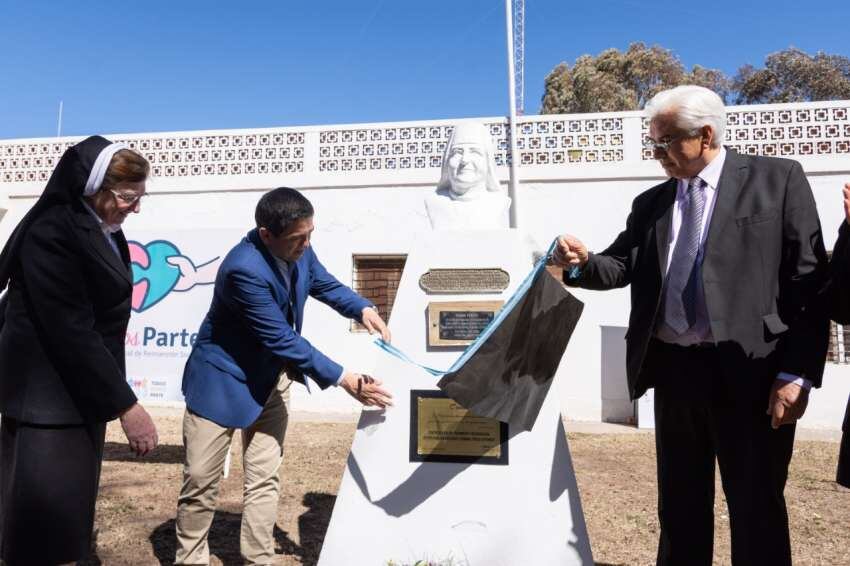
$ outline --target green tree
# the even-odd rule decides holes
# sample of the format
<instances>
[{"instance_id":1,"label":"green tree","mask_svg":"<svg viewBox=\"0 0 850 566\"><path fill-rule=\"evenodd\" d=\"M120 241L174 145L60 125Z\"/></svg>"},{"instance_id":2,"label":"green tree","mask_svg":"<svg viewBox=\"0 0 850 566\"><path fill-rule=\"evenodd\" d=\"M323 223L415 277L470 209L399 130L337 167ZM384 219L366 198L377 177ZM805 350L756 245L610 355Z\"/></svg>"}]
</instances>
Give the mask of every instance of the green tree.
<instances>
[{"instance_id":1,"label":"green tree","mask_svg":"<svg viewBox=\"0 0 850 566\"><path fill-rule=\"evenodd\" d=\"M672 51L656 45L649 46L639 42L631 44L625 52L610 48L596 56L584 55L578 58L572 67L562 62L553 69L546 78L541 113L565 113L604 112L641 109L652 96L659 91L682 84L700 84L718 92L725 100L730 91L730 80L720 71L695 65L689 73Z\"/></svg>"},{"instance_id":2,"label":"green tree","mask_svg":"<svg viewBox=\"0 0 850 566\"><path fill-rule=\"evenodd\" d=\"M785 50L767 55L764 69L757 69L750 65L740 67L733 81L733 89L737 91L736 104L779 103L826 100L850 99L850 58L819 52L812 56L797 48L791 47Z\"/></svg>"},{"instance_id":3,"label":"green tree","mask_svg":"<svg viewBox=\"0 0 850 566\"><path fill-rule=\"evenodd\" d=\"M723 73L716 69L705 68L699 65L694 65L691 72L687 74L681 84L692 84L706 87L714 91L725 101L730 97L732 86L732 81Z\"/></svg>"}]
</instances>

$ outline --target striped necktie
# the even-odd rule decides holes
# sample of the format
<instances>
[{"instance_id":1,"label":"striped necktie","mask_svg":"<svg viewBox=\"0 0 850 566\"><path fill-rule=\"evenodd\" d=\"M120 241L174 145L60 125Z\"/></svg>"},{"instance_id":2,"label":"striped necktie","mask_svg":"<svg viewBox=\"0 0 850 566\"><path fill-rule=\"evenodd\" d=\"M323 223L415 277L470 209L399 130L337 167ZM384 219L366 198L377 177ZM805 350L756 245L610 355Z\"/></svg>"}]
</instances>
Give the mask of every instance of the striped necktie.
<instances>
[{"instance_id":1,"label":"striped necktie","mask_svg":"<svg viewBox=\"0 0 850 566\"><path fill-rule=\"evenodd\" d=\"M689 182L685 196L681 227L672 256L667 276L664 307L665 323L678 334L683 334L696 323L696 300L697 284L700 272L698 261L701 237L702 222L706 199L705 190L705 183L700 177L693 177Z\"/></svg>"}]
</instances>

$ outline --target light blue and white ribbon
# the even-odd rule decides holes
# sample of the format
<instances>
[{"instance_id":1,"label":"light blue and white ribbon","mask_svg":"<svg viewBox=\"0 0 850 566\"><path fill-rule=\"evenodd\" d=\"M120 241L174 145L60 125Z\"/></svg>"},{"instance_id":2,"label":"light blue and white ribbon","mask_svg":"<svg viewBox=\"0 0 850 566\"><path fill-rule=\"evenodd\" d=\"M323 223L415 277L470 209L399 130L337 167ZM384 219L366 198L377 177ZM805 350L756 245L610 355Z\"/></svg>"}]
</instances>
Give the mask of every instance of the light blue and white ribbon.
<instances>
[{"instance_id":1,"label":"light blue and white ribbon","mask_svg":"<svg viewBox=\"0 0 850 566\"><path fill-rule=\"evenodd\" d=\"M376 345L393 356L423 369L432 375L438 377L456 371L462 367L507 317L525 295L532 285L551 257L557 244L557 239L554 239L548 250L536 263L532 270L498 313L482 331L478 336L463 352L448 371L437 370L417 363L399 349L379 338L374 341Z\"/></svg>"},{"instance_id":2,"label":"light blue and white ribbon","mask_svg":"<svg viewBox=\"0 0 850 566\"><path fill-rule=\"evenodd\" d=\"M434 376L441 376L448 372L439 370L422 365L416 362L400 350L391 344L385 341L381 338L377 338L374 343L380 348L392 355L404 361L421 368L427 372Z\"/></svg>"}]
</instances>

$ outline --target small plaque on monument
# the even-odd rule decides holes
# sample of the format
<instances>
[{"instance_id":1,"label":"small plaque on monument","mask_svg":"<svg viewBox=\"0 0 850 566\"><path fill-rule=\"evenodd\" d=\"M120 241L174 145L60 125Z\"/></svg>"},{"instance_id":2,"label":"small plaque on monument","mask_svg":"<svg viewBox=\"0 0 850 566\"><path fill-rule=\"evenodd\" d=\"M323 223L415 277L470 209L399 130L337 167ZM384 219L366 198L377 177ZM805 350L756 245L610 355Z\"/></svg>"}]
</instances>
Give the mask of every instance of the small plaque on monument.
<instances>
[{"instance_id":1,"label":"small plaque on monument","mask_svg":"<svg viewBox=\"0 0 850 566\"><path fill-rule=\"evenodd\" d=\"M461 301L457 302L429 302L428 307L428 346L464 346L472 343L479 334L494 318L503 305L503 301Z\"/></svg>"},{"instance_id":2,"label":"small plaque on monument","mask_svg":"<svg viewBox=\"0 0 850 566\"><path fill-rule=\"evenodd\" d=\"M440 391L428 390L411 390L410 461L427 462L474 463L504 465L508 465L508 425L495 419L475 416Z\"/></svg>"},{"instance_id":3,"label":"small plaque on monument","mask_svg":"<svg viewBox=\"0 0 850 566\"><path fill-rule=\"evenodd\" d=\"M510 275L504 270L497 268L465 269L431 269L421 276L419 282L421 288L429 294L498 293L505 290L510 283Z\"/></svg>"}]
</instances>

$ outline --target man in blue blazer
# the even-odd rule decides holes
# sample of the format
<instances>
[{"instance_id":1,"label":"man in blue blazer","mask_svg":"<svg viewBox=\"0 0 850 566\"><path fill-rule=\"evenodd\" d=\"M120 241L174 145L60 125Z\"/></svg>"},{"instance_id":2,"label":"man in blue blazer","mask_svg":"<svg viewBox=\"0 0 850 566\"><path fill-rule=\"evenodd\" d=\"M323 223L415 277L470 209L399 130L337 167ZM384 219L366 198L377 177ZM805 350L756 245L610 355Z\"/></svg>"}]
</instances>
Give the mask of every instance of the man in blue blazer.
<instances>
[{"instance_id":1,"label":"man in blue blazer","mask_svg":"<svg viewBox=\"0 0 850 566\"><path fill-rule=\"evenodd\" d=\"M278 475L288 414L286 401L291 380L308 384L307 375L323 389L339 385L364 405L389 406L392 398L377 379L348 371L314 347L300 335L306 298L310 295L335 309L343 316L361 321L370 332L378 332L389 341L389 330L372 305L327 272L310 246L314 212L311 203L295 189L279 188L264 194L255 211L256 228L228 253L217 273L213 298L184 371L183 387L186 403L183 427L186 456L176 524L177 538L176 564L209 564L207 537L215 509L219 482L235 428L242 431L244 475L244 509L241 528L240 548L245 564L271 564L274 559L273 529L276 517L280 484Z\"/></svg>"}]
</instances>

